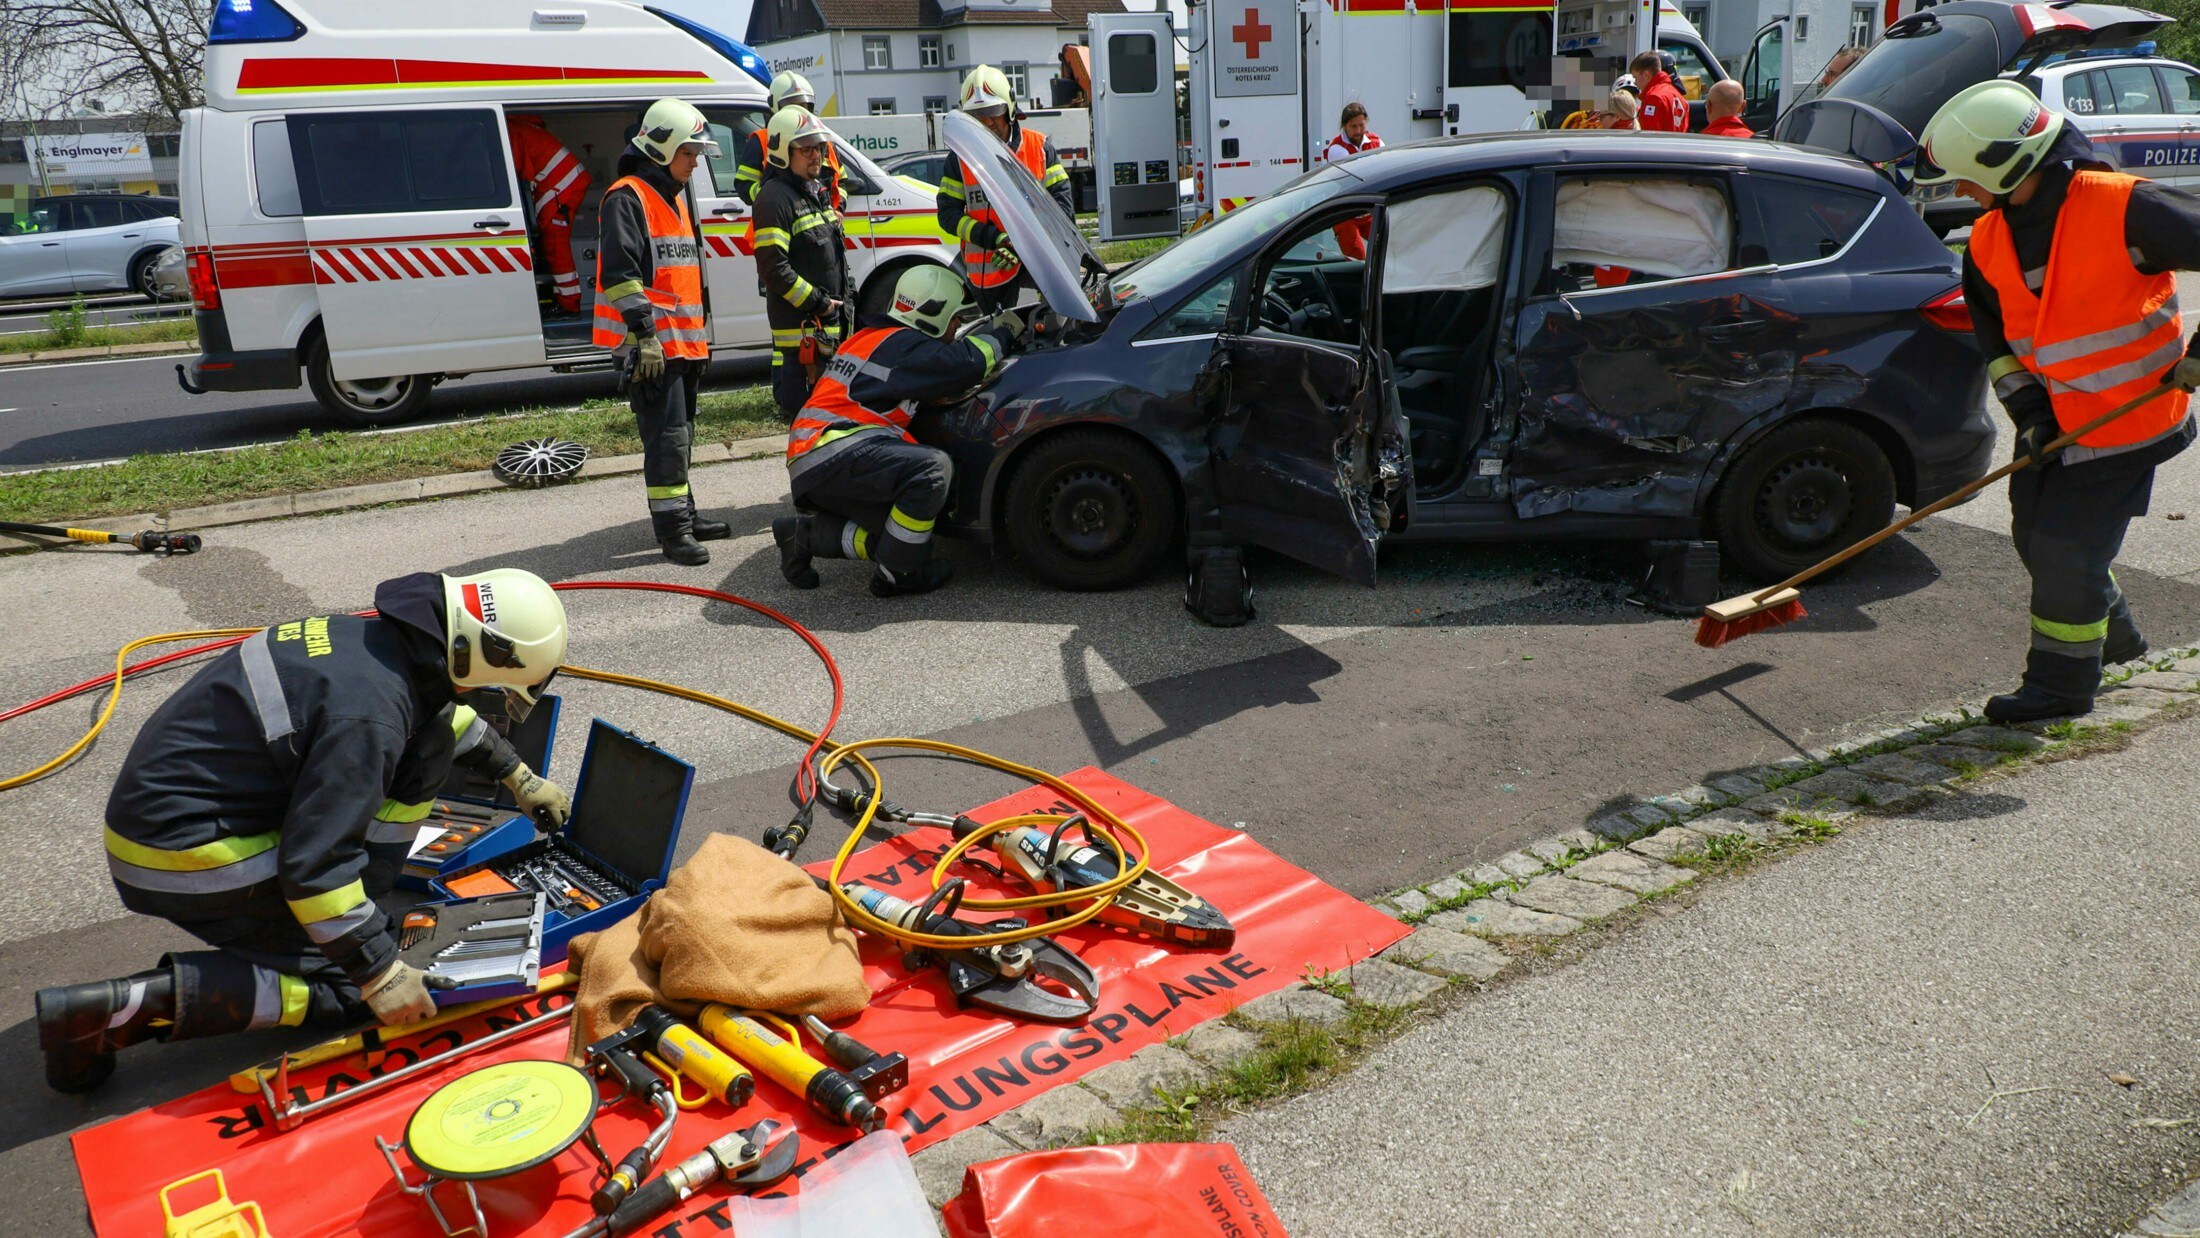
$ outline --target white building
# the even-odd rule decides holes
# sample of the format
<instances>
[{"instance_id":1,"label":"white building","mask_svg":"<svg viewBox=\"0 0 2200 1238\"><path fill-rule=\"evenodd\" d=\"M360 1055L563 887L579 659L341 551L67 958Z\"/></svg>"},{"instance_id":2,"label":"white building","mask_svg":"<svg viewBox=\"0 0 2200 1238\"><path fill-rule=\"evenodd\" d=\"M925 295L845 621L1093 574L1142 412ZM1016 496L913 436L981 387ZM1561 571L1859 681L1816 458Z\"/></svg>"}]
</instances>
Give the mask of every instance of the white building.
<instances>
[{"instance_id":1,"label":"white building","mask_svg":"<svg viewBox=\"0 0 2200 1238\"><path fill-rule=\"evenodd\" d=\"M1891 12L1897 16L1918 6L1906 2L1898 8L1887 0L1676 0L1677 6L1689 17L1730 73L1739 74L1759 28L1780 17L1794 17L1796 24L1793 64L1804 82L1815 79L1835 52L1847 45L1867 46L1884 31Z\"/></svg>"},{"instance_id":2,"label":"white building","mask_svg":"<svg viewBox=\"0 0 2200 1238\"><path fill-rule=\"evenodd\" d=\"M1126 11L1122 0L755 0L745 39L775 71L792 70L809 78L818 94L818 110L823 116L904 114L951 109L957 100L963 75L981 62L1002 69L1024 108L1052 107L1049 82L1059 71L1059 50L1065 44L1084 42L1089 13Z\"/></svg>"}]
</instances>

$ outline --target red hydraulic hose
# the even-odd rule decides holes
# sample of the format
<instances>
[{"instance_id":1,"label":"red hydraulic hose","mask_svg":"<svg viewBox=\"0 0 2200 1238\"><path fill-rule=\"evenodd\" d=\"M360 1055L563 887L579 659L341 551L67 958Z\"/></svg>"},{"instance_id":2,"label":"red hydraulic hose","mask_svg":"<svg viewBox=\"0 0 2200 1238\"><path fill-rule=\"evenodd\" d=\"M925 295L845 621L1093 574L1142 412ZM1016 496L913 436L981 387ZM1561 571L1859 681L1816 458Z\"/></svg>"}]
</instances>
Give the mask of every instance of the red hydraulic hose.
<instances>
[{"instance_id":1,"label":"red hydraulic hose","mask_svg":"<svg viewBox=\"0 0 2200 1238\"><path fill-rule=\"evenodd\" d=\"M832 703L826 721L817 731L817 737L805 752L797 774L796 792L806 804L816 795L815 760L838 721L843 708L844 686L837 664L827 647L806 627L776 609L727 592L695 586L649 581L571 581L553 584L556 591L607 590L685 594L738 606L777 622L804 641L820 659L832 683ZM109 672L0 713L1 723L113 683L115 675ZM247 637L231 637L171 652L128 665L121 671L125 678L194 656L231 647ZM371 609L351 613L368 618L378 613Z\"/></svg>"}]
</instances>

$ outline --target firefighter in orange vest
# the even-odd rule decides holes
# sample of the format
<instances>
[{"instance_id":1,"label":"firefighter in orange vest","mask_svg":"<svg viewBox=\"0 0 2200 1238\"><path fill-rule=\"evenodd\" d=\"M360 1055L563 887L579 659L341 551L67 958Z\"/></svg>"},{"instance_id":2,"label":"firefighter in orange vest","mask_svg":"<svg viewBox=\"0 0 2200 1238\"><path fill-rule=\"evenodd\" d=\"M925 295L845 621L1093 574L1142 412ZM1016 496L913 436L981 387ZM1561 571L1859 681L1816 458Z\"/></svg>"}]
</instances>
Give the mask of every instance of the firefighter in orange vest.
<instances>
[{"instance_id":1,"label":"firefighter in orange vest","mask_svg":"<svg viewBox=\"0 0 2200 1238\"><path fill-rule=\"evenodd\" d=\"M990 312L1012 305L1020 291L1031 285L992 209L985 203L983 192L975 185L966 185L959 159L948 156L936 194L940 229L960 239L965 273L983 311ZM1016 158L1050 194L1067 217L1075 222L1075 207L1069 177L1046 135L1017 122L1010 85L1002 71L981 63L964 78L960 109L979 120L1008 146Z\"/></svg>"},{"instance_id":2,"label":"firefighter in orange vest","mask_svg":"<svg viewBox=\"0 0 2200 1238\"><path fill-rule=\"evenodd\" d=\"M1920 184L1949 183L1987 209L1974 228L1963 262L1963 288L1990 380L2017 428L2016 453L2038 461L2009 479L2015 546L2031 577L2031 647L2021 688L1987 701L1987 717L2008 724L2089 712L2104 665L2140 658L2148 650L2111 571L2130 520L2147 512L2155 468L2191 444L2196 432L2186 393L2200 385L2200 363L2184 336L2173 272L2200 268L2200 197L2102 168L2085 136L2016 82L1996 79L1969 87L1945 104L1924 129L1918 159ZM2040 459L2045 444L2161 384L2180 388L2093 432L2053 457Z\"/></svg>"},{"instance_id":3,"label":"firefighter in orange vest","mask_svg":"<svg viewBox=\"0 0 2200 1238\"><path fill-rule=\"evenodd\" d=\"M952 565L931 556L934 524L948 497L953 465L944 451L919 444L907 429L920 402L954 397L991 377L1024 333L1023 320L1008 312L957 340L953 329L967 308L963 282L943 267L922 263L900 276L888 314L863 316L856 333L839 348L791 429L786 454L793 500L818 514L779 518L772 523L784 577L797 588L816 588L820 582L813 558L870 559L875 565L869 591L882 598L929 591L948 581Z\"/></svg>"},{"instance_id":4,"label":"firefighter in orange vest","mask_svg":"<svg viewBox=\"0 0 2200 1238\"><path fill-rule=\"evenodd\" d=\"M827 131L814 115L797 105L776 112L768 125L768 168L755 201L753 250L772 336L772 391L779 413L791 422L804 404L825 363L843 335L848 280L845 236L839 212L833 206L823 157L830 148Z\"/></svg>"},{"instance_id":5,"label":"firefighter in orange vest","mask_svg":"<svg viewBox=\"0 0 2200 1238\"><path fill-rule=\"evenodd\" d=\"M580 306L580 283L572 252L571 229L574 218L593 182L577 158L545 128L541 117L529 114L514 114L506 120L517 171L529 200L528 210L552 280L555 304L561 313L576 313Z\"/></svg>"},{"instance_id":6,"label":"firefighter in orange vest","mask_svg":"<svg viewBox=\"0 0 2200 1238\"><path fill-rule=\"evenodd\" d=\"M735 173L734 193L744 202L753 206L757 201L768 167L768 125L755 130L741 145ZM777 116L786 106L796 106L815 115L816 109L814 90L806 78L789 70L775 76L770 86L768 119ZM845 201L842 166L836 149L828 141L824 150L824 168L819 178L830 192L833 209L843 209Z\"/></svg>"},{"instance_id":7,"label":"firefighter in orange vest","mask_svg":"<svg viewBox=\"0 0 2200 1238\"><path fill-rule=\"evenodd\" d=\"M619 165L620 178L602 196L593 342L612 351L622 369L643 448L646 495L654 534L666 559L686 567L708 564L710 555L699 542L731 536L727 523L698 518L688 479L698 385L711 353L704 304L701 242L687 201L686 186L702 153L717 153L702 113L682 100L663 98L650 106Z\"/></svg>"}]
</instances>

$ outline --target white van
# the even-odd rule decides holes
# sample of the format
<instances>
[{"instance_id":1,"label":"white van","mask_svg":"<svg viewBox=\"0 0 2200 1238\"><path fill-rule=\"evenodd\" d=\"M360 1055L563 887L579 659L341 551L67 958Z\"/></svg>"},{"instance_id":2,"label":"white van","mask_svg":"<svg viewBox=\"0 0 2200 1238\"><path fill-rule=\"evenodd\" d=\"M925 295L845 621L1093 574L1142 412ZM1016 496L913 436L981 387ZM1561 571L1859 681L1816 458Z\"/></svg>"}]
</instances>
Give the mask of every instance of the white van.
<instances>
[{"instance_id":1,"label":"white van","mask_svg":"<svg viewBox=\"0 0 2200 1238\"><path fill-rule=\"evenodd\" d=\"M417 414L442 378L499 369L603 367L608 357L590 342L598 199L641 112L657 97L680 96L705 111L722 152L699 166L689 192L706 244L706 288L713 348L756 351L769 347L764 304L748 242L749 207L732 194L734 159L766 120L768 69L751 49L682 17L618 0L376 0L218 0L205 53L206 105L184 113L180 179L183 226L202 354L177 372L186 391L296 389L302 376L322 405L347 423L391 423ZM954 262L952 240L937 229L933 193L888 174L843 142L850 268L861 309L880 309L908 264ZM534 114L585 164L594 184L574 226L574 252L585 295L577 315L551 309L506 135L506 112Z\"/></svg>"}]
</instances>

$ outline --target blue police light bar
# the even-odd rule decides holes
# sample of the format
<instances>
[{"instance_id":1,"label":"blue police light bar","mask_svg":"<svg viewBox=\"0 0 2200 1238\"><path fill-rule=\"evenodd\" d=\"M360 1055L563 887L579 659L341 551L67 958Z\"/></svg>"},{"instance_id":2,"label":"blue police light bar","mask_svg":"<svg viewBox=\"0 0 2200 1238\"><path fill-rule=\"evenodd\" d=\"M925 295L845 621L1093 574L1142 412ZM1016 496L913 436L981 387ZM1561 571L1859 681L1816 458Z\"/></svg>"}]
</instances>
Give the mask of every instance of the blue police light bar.
<instances>
[{"instance_id":1,"label":"blue police light bar","mask_svg":"<svg viewBox=\"0 0 2200 1238\"><path fill-rule=\"evenodd\" d=\"M217 0L214 6L208 36L208 43L246 43L290 41L302 37L306 28L272 0Z\"/></svg>"},{"instance_id":2,"label":"blue police light bar","mask_svg":"<svg viewBox=\"0 0 2200 1238\"><path fill-rule=\"evenodd\" d=\"M653 6L644 6L646 10L691 35L734 63L762 84L768 87L772 79L770 69L762 57L747 45L689 19Z\"/></svg>"}]
</instances>

